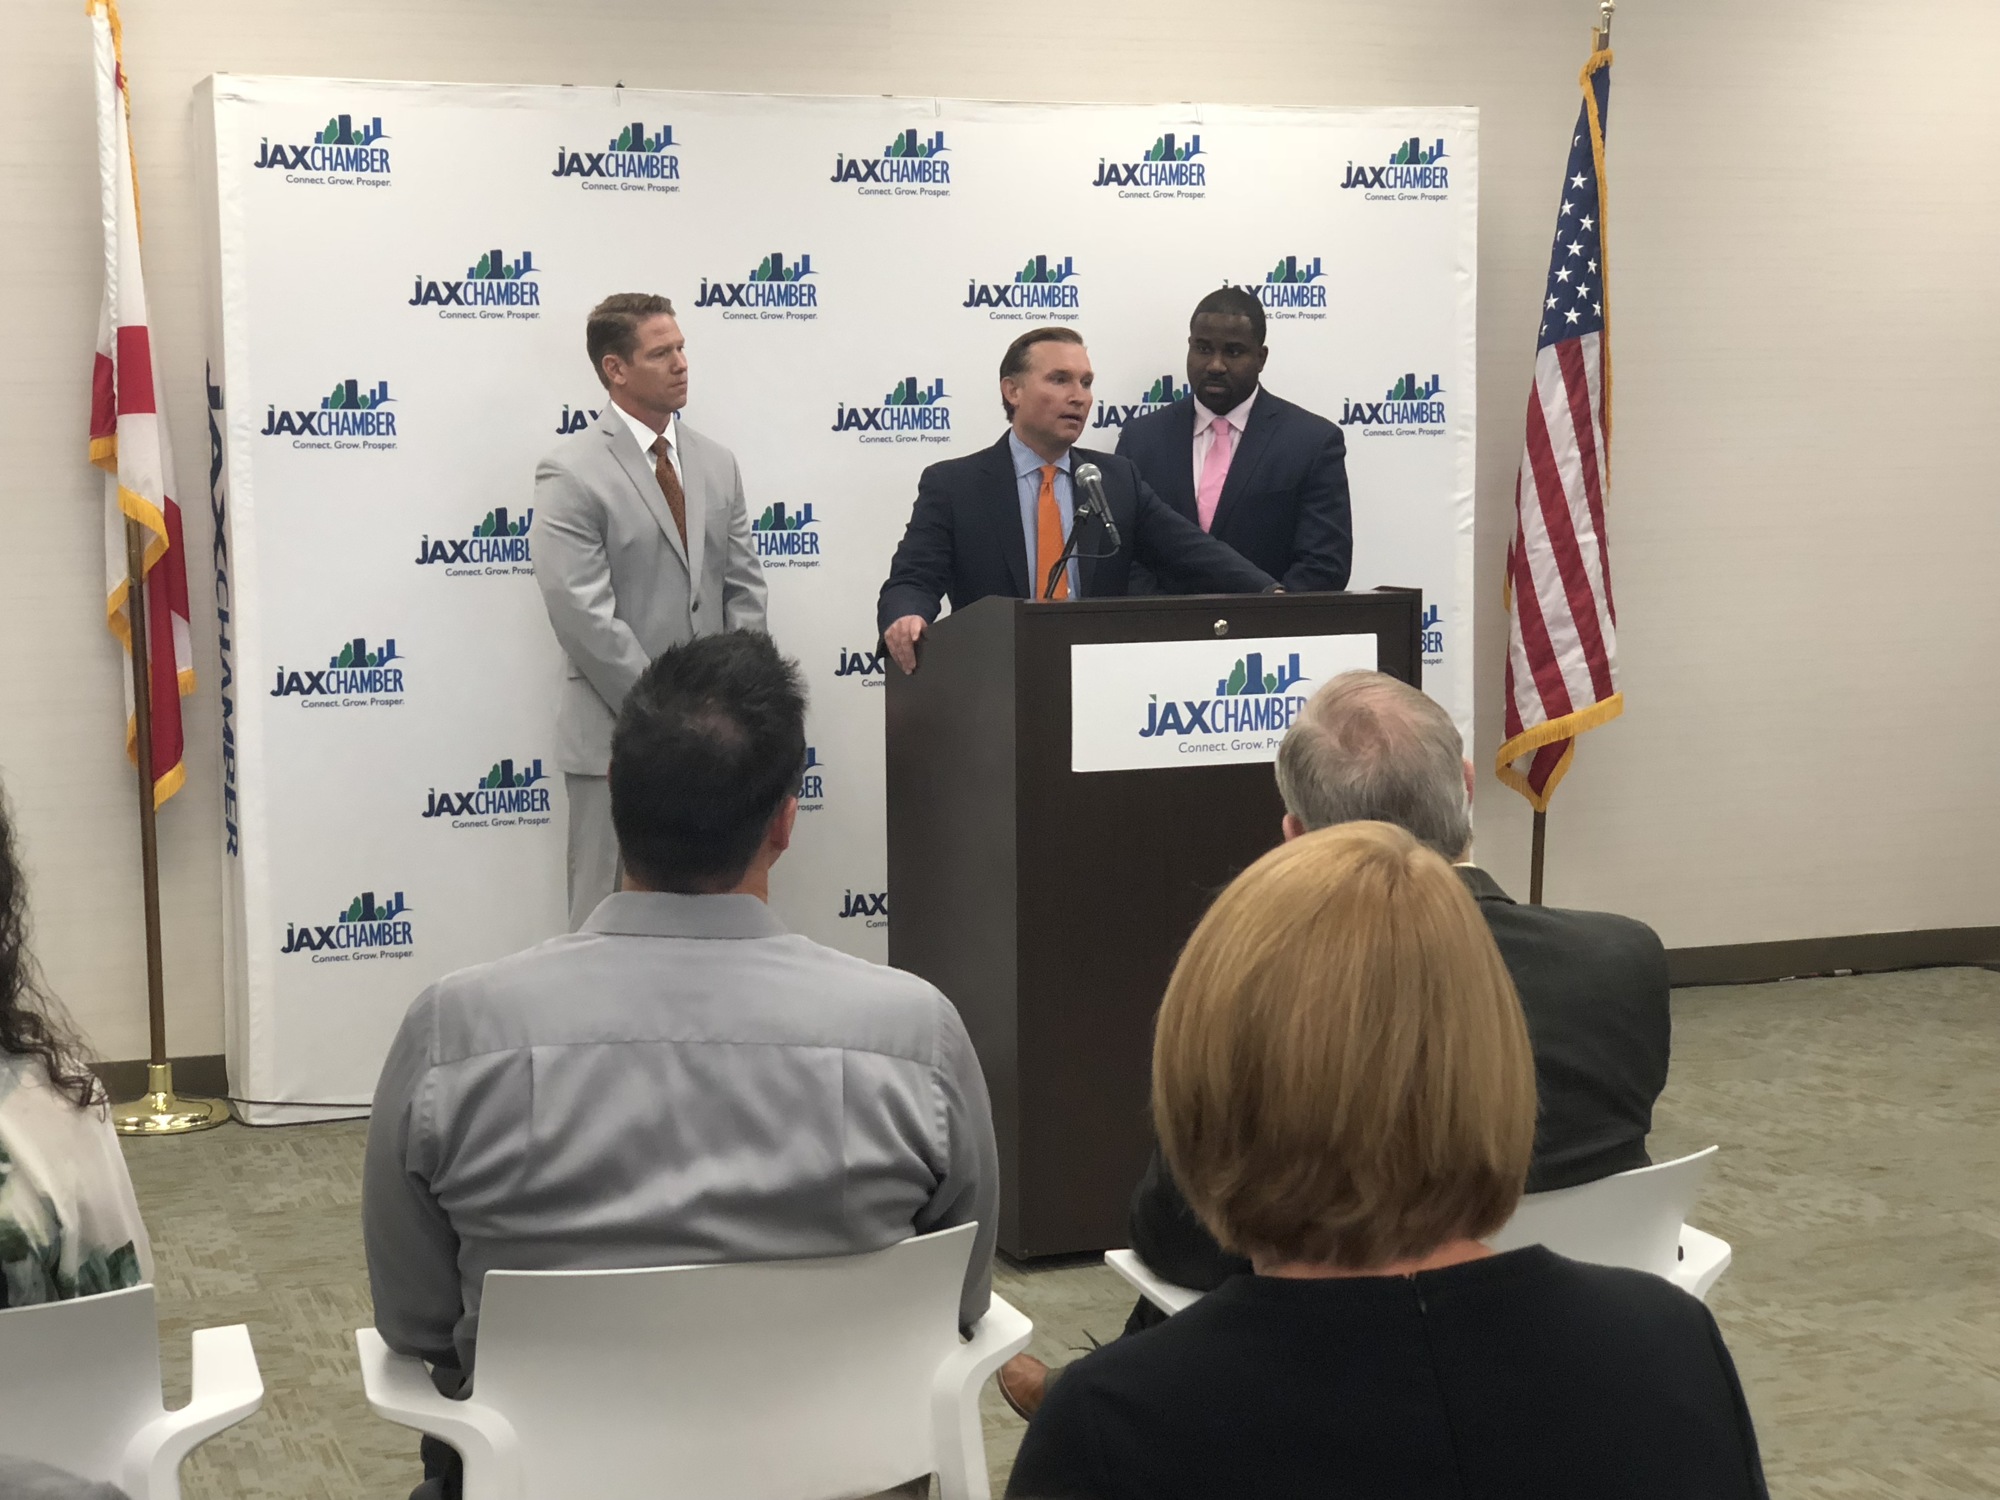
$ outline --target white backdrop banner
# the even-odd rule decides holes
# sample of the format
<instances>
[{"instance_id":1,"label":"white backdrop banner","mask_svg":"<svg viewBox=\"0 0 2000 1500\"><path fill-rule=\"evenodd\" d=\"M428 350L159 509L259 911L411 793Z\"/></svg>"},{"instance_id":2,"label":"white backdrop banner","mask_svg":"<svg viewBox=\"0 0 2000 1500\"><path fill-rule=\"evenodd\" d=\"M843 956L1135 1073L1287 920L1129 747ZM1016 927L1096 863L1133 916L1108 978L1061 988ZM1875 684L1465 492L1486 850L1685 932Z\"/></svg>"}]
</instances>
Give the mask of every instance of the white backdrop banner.
<instances>
[{"instance_id":1,"label":"white backdrop banner","mask_svg":"<svg viewBox=\"0 0 2000 1500\"><path fill-rule=\"evenodd\" d=\"M925 465L991 444L1002 432L996 366L1011 337L1038 323L1073 323L1089 340L1100 398L1084 446L1112 450L1125 421L1185 394L1185 324L1197 298L1225 282L1250 288L1268 310L1269 388L1344 425L1354 509L1354 587L1422 587L1426 688L1471 729L1477 121L1472 109L1279 110L1031 105L892 98L812 98L216 76L197 98L209 204L211 487L224 655L229 1077L253 1123L326 1117L366 1107L387 1042L412 998L438 975L521 948L563 927L564 801L551 747L560 658L531 577L534 461L604 405L583 348L586 311L611 291L657 291L675 299L693 363L687 420L740 459L777 637L809 682L811 753L796 844L775 872L774 901L794 930L877 961L886 953L882 698L874 603Z\"/></svg>"}]
</instances>

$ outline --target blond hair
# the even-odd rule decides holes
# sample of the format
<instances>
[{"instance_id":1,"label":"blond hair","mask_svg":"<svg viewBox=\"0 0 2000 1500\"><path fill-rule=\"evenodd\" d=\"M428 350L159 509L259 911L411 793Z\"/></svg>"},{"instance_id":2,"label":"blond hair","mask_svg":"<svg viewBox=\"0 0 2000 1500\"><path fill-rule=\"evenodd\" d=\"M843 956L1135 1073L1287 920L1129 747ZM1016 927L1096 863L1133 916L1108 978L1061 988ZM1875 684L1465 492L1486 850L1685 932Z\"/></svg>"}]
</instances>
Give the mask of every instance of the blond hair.
<instances>
[{"instance_id":1,"label":"blond hair","mask_svg":"<svg viewBox=\"0 0 2000 1500\"><path fill-rule=\"evenodd\" d=\"M1152 1110L1166 1158L1195 1212L1225 1247L1252 1257L1370 1269L1498 1230L1515 1211L1529 1162L1537 1108L1533 1062L1519 1000L1476 904L1451 867L1400 827L1355 821L1303 836L1268 853L1230 884L1197 927L1175 968L1156 1026Z\"/></svg>"}]
</instances>

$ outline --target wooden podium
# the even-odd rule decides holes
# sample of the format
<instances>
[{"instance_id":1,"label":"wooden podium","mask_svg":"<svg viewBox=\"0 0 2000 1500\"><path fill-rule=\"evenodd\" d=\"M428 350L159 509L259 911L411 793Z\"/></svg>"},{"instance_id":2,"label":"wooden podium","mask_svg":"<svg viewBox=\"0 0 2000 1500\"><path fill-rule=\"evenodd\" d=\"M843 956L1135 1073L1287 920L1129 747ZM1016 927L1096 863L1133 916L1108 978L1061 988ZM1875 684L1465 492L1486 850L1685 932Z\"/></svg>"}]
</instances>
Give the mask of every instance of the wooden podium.
<instances>
[{"instance_id":1,"label":"wooden podium","mask_svg":"<svg viewBox=\"0 0 2000 1500\"><path fill-rule=\"evenodd\" d=\"M1152 1147L1149 1104L1153 1020L1177 954L1216 891L1280 840L1282 809L1269 760L1073 771L1072 648L1136 642L1201 642L1215 648L1302 637L1372 637L1378 670L1419 686L1421 594L1410 590L1362 594L1105 599L1047 603L989 597L932 627L914 677L888 667L886 713L889 962L934 982L962 1012L991 1092L1003 1180L999 1248L1016 1259L1095 1251L1127 1244L1127 1203ZM1144 695L1130 715L1134 744L1149 713ZM1086 718L1103 718L1095 698L1085 702Z\"/></svg>"}]
</instances>

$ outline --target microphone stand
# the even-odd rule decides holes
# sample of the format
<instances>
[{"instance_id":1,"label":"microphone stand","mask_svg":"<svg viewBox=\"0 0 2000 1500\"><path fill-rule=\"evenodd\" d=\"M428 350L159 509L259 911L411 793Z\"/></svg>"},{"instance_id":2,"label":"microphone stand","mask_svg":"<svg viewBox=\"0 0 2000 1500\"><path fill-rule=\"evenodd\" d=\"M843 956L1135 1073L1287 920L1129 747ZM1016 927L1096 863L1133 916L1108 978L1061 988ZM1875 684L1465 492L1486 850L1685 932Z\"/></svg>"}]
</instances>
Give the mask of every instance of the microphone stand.
<instances>
[{"instance_id":1,"label":"microphone stand","mask_svg":"<svg viewBox=\"0 0 2000 1500\"><path fill-rule=\"evenodd\" d=\"M1073 495L1070 533L1058 558L1047 574L1042 600L1047 601L1052 600L1058 579L1076 552L1084 518L1096 515L1095 505L1086 496L1080 503Z\"/></svg>"}]
</instances>

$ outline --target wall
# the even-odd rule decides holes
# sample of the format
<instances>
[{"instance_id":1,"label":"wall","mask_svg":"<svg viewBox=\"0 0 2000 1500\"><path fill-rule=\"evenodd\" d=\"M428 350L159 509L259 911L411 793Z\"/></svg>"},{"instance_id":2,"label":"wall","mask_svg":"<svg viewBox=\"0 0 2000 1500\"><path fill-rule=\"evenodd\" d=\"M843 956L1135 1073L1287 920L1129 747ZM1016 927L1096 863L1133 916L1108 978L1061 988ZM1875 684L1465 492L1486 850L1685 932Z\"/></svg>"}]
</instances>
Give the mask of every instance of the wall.
<instances>
[{"instance_id":1,"label":"wall","mask_svg":"<svg viewBox=\"0 0 2000 1500\"><path fill-rule=\"evenodd\" d=\"M2000 596L1986 577L2000 517L1989 496L2000 429L1981 418L2000 386L2000 321L1990 264L2000 187L1979 165L2000 141L1990 70L2000 50L2000 12L1974 3L1771 0L1759 7L1634 1L1619 18L1609 169L1617 407L1611 528L1627 715L1588 737L1550 818L1548 899L1644 916L1675 947L1996 922L2000 809L1993 787ZM1593 6L1579 1L1250 0L1225 10L1173 0L1095 4L742 3L353 0L336 9L289 0L128 0L125 12L154 306L187 508L202 692L190 705L190 786L162 814L170 1036L176 1054L220 1050L217 732L202 477L200 242L191 195L189 92L209 72L587 83L736 90L1307 104L1463 103L1482 108L1480 549L1486 639L1479 679L1482 769L1499 737L1499 589L1549 224ZM132 776L119 754L119 654L102 625L101 490L81 451L100 279L87 21L77 0L13 0L0 81L1 348L0 765L32 874L38 947L50 978L105 1056L141 1056L145 1035ZM1477 803L1481 859L1518 893L1526 886L1527 811L1487 774Z\"/></svg>"}]
</instances>

